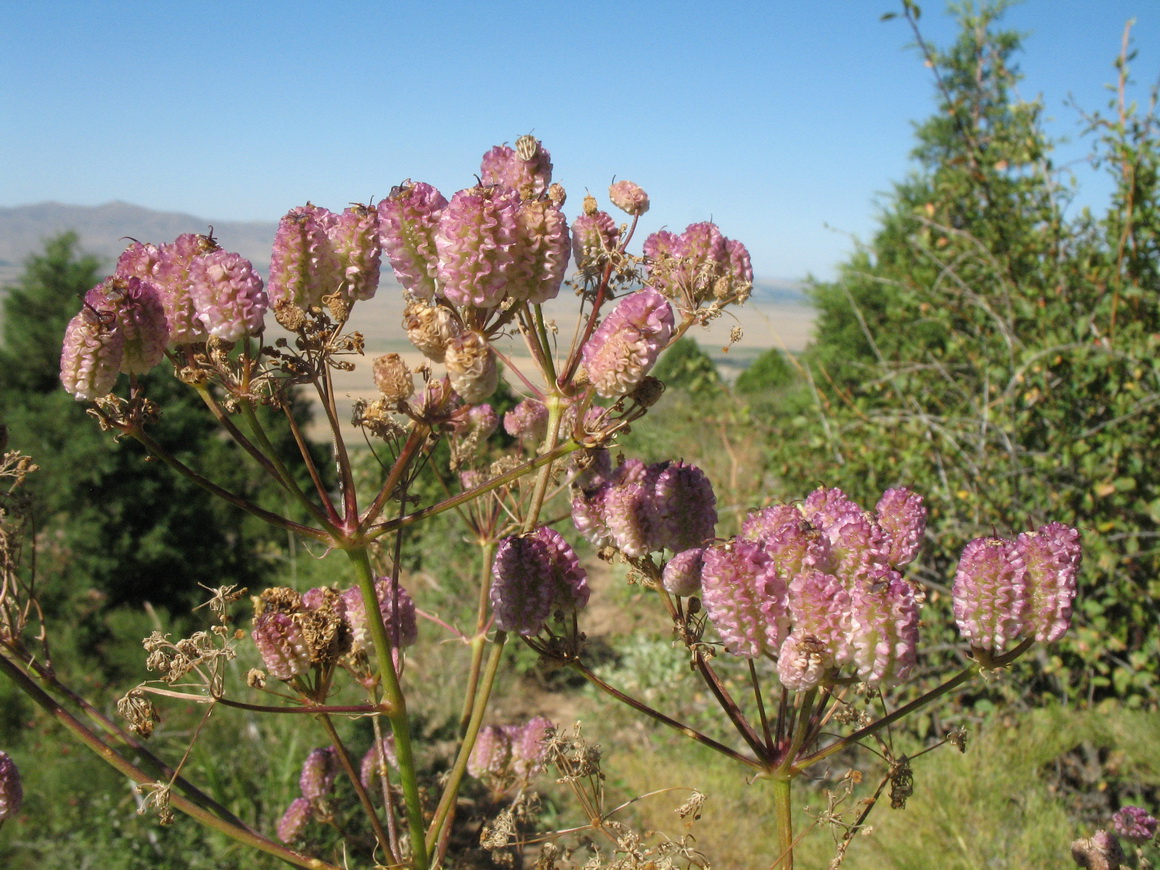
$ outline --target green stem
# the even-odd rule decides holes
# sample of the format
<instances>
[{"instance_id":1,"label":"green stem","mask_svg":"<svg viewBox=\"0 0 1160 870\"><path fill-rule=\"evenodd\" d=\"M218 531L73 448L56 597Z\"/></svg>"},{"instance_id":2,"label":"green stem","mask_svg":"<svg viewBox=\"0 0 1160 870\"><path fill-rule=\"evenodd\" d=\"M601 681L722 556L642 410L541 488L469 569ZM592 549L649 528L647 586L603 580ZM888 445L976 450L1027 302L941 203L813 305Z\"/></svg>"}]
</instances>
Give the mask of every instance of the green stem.
<instances>
[{"instance_id":1,"label":"green stem","mask_svg":"<svg viewBox=\"0 0 1160 870\"><path fill-rule=\"evenodd\" d=\"M778 857L770 870L793 870L794 863L793 848L793 825L791 796L792 778L788 776L779 776L772 781L775 807L776 843Z\"/></svg>"},{"instance_id":2,"label":"green stem","mask_svg":"<svg viewBox=\"0 0 1160 870\"><path fill-rule=\"evenodd\" d=\"M499 630L491 643L492 649L466 732L460 746L459 751L427 834L427 847L431 850L440 839L444 827L454 808L470 755L481 727L506 643L507 633Z\"/></svg>"},{"instance_id":3,"label":"green stem","mask_svg":"<svg viewBox=\"0 0 1160 870\"><path fill-rule=\"evenodd\" d=\"M375 649L378 668L389 712L387 713L395 739L395 749L412 847L412 870L427 870L430 866L426 844L422 809L405 698L393 662L392 645L384 624L379 606L373 573L366 546L355 546L345 551L354 566L366 613L368 626Z\"/></svg>"},{"instance_id":4,"label":"green stem","mask_svg":"<svg viewBox=\"0 0 1160 870\"><path fill-rule=\"evenodd\" d=\"M100 758L123 775L140 785L147 786L155 784L156 779L130 762L68 711L54 698L42 689L27 675L5 657L0 654L0 670L14 682L16 686L47 712ZM257 849L305 870L340 870L336 865L302 855L276 843L245 826L229 822L181 795L170 791L169 804L202 824L234 840Z\"/></svg>"}]
</instances>

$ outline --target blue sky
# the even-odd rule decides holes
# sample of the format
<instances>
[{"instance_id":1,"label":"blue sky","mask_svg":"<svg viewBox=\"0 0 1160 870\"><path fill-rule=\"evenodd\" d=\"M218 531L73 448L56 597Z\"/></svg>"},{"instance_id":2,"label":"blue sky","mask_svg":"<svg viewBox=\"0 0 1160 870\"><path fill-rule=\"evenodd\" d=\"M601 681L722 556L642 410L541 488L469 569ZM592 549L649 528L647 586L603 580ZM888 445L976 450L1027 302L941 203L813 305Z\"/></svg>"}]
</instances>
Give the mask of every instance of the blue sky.
<instances>
[{"instance_id":1,"label":"blue sky","mask_svg":"<svg viewBox=\"0 0 1160 870\"><path fill-rule=\"evenodd\" d=\"M912 123L931 114L934 88L903 21L879 22L898 0L701 0L697 2L491 2L216 2L70 2L2 3L0 30L0 207L50 200L91 206L115 199L215 220L272 220L308 199L332 209L382 196L405 178L432 182L447 195L471 183L486 148L532 131L545 142L574 214L586 189L603 198L613 177L634 179L653 197L644 230L710 219L751 248L756 273L768 277L830 276L857 238L872 232L879 195L907 173ZM1136 17L1134 76L1141 101L1160 72L1160 3L1155 0L1030 0L1009 10L1005 22L1026 34L1021 96L1042 95L1053 132L1077 139L1081 128L1068 95L1087 110L1105 107L1124 23ZM947 44L956 32L941 3L926 0L922 20L928 39ZM1081 159L1086 149L1079 143L1060 153L1060 162ZM1083 177L1087 197L1096 204L1105 188Z\"/></svg>"}]
</instances>

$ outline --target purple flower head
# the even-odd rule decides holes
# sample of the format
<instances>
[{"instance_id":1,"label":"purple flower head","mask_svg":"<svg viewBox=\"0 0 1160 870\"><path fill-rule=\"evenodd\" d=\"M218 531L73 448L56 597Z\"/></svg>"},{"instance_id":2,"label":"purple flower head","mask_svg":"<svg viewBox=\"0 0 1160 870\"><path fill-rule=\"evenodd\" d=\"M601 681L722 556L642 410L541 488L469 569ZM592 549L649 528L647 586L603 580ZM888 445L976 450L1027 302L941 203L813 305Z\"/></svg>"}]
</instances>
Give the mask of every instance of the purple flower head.
<instances>
[{"instance_id":1,"label":"purple flower head","mask_svg":"<svg viewBox=\"0 0 1160 870\"><path fill-rule=\"evenodd\" d=\"M1073 603L1077 590L1077 573L1082 560L1082 553L1078 530L1057 522L1044 525L1034 532L1025 532L1019 535L1015 545L1026 569L1028 605L1027 618L1027 629L1034 632L1036 641L1049 642L1057 640L1066 632L1070 624Z\"/></svg>"},{"instance_id":2,"label":"purple flower head","mask_svg":"<svg viewBox=\"0 0 1160 870\"><path fill-rule=\"evenodd\" d=\"M190 294L197 317L209 334L225 341L235 342L248 334L255 335L262 331L264 316L268 306L268 300L260 278L249 261L235 253L219 250L193 259L189 267Z\"/></svg>"},{"instance_id":3,"label":"purple flower head","mask_svg":"<svg viewBox=\"0 0 1160 870\"><path fill-rule=\"evenodd\" d=\"M299 782L302 795L313 803L318 803L331 793L339 770L337 751L331 746L312 750L307 757L302 768Z\"/></svg>"},{"instance_id":4,"label":"purple flower head","mask_svg":"<svg viewBox=\"0 0 1160 870\"><path fill-rule=\"evenodd\" d=\"M517 140L515 149L505 145L495 146L484 155L481 165L481 180L484 185L497 185L513 189L531 197L545 193L550 185L553 167L550 154L535 137L526 134Z\"/></svg>"},{"instance_id":5,"label":"purple flower head","mask_svg":"<svg viewBox=\"0 0 1160 870\"><path fill-rule=\"evenodd\" d=\"M442 306L430 304L424 301L413 301L404 308L403 325L407 332L408 340L425 356L434 361L440 363L444 361L448 344L462 332L461 328L451 311Z\"/></svg>"},{"instance_id":6,"label":"purple flower head","mask_svg":"<svg viewBox=\"0 0 1160 870\"><path fill-rule=\"evenodd\" d=\"M133 241L118 258L114 274L119 277L137 277L145 279L154 279L162 257L160 249L155 244Z\"/></svg>"},{"instance_id":7,"label":"purple flower head","mask_svg":"<svg viewBox=\"0 0 1160 870\"><path fill-rule=\"evenodd\" d=\"M978 538L967 544L960 558L952 590L953 610L956 622L962 635L974 648L1001 653L1008 644L1023 632L1027 616L1026 571L1022 556L1012 542L996 538Z\"/></svg>"},{"instance_id":8,"label":"purple flower head","mask_svg":"<svg viewBox=\"0 0 1160 870\"><path fill-rule=\"evenodd\" d=\"M478 404L493 394L497 388L499 379L497 358L490 344L481 333L471 330L454 337L447 345L444 359L451 385L455 391L467 404Z\"/></svg>"},{"instance_id":9,"label":"purple flower head","mask_svg":"<svg viewBox=\"0 0 1160 870\"><path fill-rule=\"evenodd\" d=\"M417 618L414 600L402 585L392 582L390 578L381 577L376 580L375 588L380 610L388 636L395 650L415 644L418 637ZM360 588L355 586L342 593L346 617L351 629L352 639L352 653L371 648L372 644L365 606Z\"/></svg>"},{"instance_id":10,"label":"purple flower head","mask_svg":"<svg viewBox=\"0 0 1160 870\"><path fill-rule=\"evenodd\" d=\"M275 307L283 305L294 305L304 309L321 307L323 295L331 290L324 285L325 279L338 273L337 260L327 235L327 227L333 217L329 212L309 203L291 210L280 220L272 249L268 292L270 304Z\"/></svg>"},{"instance_id":11,"label":"purple flower head","mask_svg":"<svg viewBox=\"0 0 1160 870\"><path fill-rule=\"evenodd\" d=\"M758 538L768 549L783 576L790 580L800 575L814 571L828 572L834 569L836 563L829 539L826 535L798 513L797 519L783 524L769 523L773 530Z\"/></svg>"},{"instance_id":12,"label":"purple flower head","mask_svg":"<svg viewBox=\"0 0 1160 870\"><path fill-rule=\"evenodd\" d=\"M543 304L558 295L570 261L571 243L567 220L559 208L544 200L521 201L517 214L516 245L514 251L513 280L508 292L514 298L534 304Z\"/></svg>"},{"instance_id":13,"label":"purple flower head","mask_svg":"<svg viewBox=\"0 0 1160 870\"><path fill-rule=\"evenodd\" d=\"M452 415L451 424L454 434L461 439L473 439L477 442L485 441L498 429L499 421L498 417L491 405L487 404L460 407Z\"/></svg>"},{"instance_id":14,"label":"purple flower head","mask_svg":"<svg viewBox=\"0 0 1160 870\"><path fill-rule=\"evenodd\" d=\"M595 267L603 256L615 249L619 241L619 231L615 222L610 215L602 211L579 215L573 222L571 230L572 253L577 267L582 270Z\"/></svg>"},{"instance_id":15,"label":"purple flower head","mask_svg":"<svg viewBox=\"0 0 1160 870\"><path fill-rule=\"evenodd\" d=\"M803 519L802 513L796 506L789 504L778 504L748 513L742 523L740 537L752 540L767 540L773 537L784 527L788 525L800 525Z\"/></svg>"},{"instance_id":16,"label":"purple flower head","mask_svg":"<svg viewBox=\"0 0 1160 870\"><path fill-rule=\"evenodd\" d=\"M518 237L517 218L519 200L514 192L503 188L474 188L457 192L441 213L435 239L438 256L438 274L444 296L455 305L462 307L494 308L502 302L512 276L513 252Z\"/></svg>"},{"instance_id":17,"label":"purple flower head","mask_svg":"<svg viewBox=\"0 0 1160 870\"><path fill-rule=\"evenodd\" d=\"M493 725L487 725L480 730L467 762L467 772L478 779L501 776L506 770L511 760L512 746L510 736L503 728Z\"/></svg>"},{"instance_id":18,"label":"purple flower head","mask_svg":"<svg viewBox=\"0 0 1160 870\"><path fill-rule=\"evenodd\" d=\"M552 608L572 613L583 608L587 605L590 595L586 571L579 565L579 561L574 551L560 533L550 527L544 526L536 529L532 535L546 546L549 556L552 589L551 604Z\"/></svg>"},{"instance_id":19,"label":"purple flower head","mask_svg":"<svg viewBox=\"0 0 1160 870\"><path fill-rule=\"evenodd\" d=\"M419 298L430 299L435 295L438 261L435 238L441 212L449 202L434 186L421 182L414 184L406 183L388 198L379 203L379 232L383 250L387 253L398 280L404 288Z\"/></svg>"},{"instance_id":20,"label":"purple flower head","mask_svg":"<svg viewBox=\"0 0 1160 870\"><path fill-rule=\"evenodd\" d=\"M761 544L747 540L735 539L726 545L705 550L702 574L702 600L709 617L732 654L751 658L778 651L789 630L788 590L768 552Z\"/></svg>"},{"instance_id":21,"label":"purple flower head","mask_svg":"<svg viewBox=\"0 0 1160 870\"><path fill-rule=\"evenodd\" d=\"M284 843L289 844L301 839L306 825L312 819L314 811L311 802L305 797L298 797L290 804L278 824L277 829L278 838Z\"/></svg>"},{"instance_id":22,"label":"purple flower head","mask_svg":"<svg viewBox=\"0 0 1160 870\"><path fill-rule=\"evenodd\" d=\"M381 244L379 235L378 210L362 204L349 207L329 222L326 229L329 243L337 260L339 284L337 288L344 300L350 302L372 298L376 293L380 277L381 263Z\"/></svg>"},{"instance_id":23,"label":"purple flower head","mask_svg":"<svg viewBox=\"0 0 1160 870\"><path fill-rule=\"evenodd\" d=\"M674 316L669 303L654 289L646 287L623 298L584 345L582 353L588 376L599 395L609 398L625 395L642 382L672 335Z\"/></svg>"},{"instance_id":24,"label":"purple flower head","mask_svg":"<svg viewBox=\"0 0 1160 870\"><path fill-rule=\"evenodd\" d=\"M1158 820L1141 807L1131 806L1124 806L1113 815L1112 821L1115 832L1121 837L1137 845L1145 843L1153 839L1156 835Z\"/></svg>"},{"instance_id":25,"label":"purple flower head","mask_svg":"<svg viewBox=\"0 0 1160 870\"><path fill-rule=\"evenodd\" d=\"M699 595L701 588L701 581L704 559L704 548L692 548L675 554L665 565L662 576L662 585L670 594L685 597Z\"/></svg>"},{"instance_id":26,"label":"purple flower head","mask_svg":"<svg viewBox=\"0 0 1160 870\"><path fill-rule=\"evenodd\" d=\"M113 277L89 291L85 298L86 304L99 311L110 311L116 316L116 327L123 336L120 371L127 373L141 374L149 371L161 361L168 343L169 331L159 289L152 281L136 277L122 278Z\"/></svg>"},{"instance_id":27,"label":"purple flower head","mask_svg":"<svg viewBox=\"0 0 1160 870\"><path fill-rule=\"evenodd\" d=\"M611 185L609 189L609 197L613 204L623 211L632 216L637 217L644 214L649 210L650 202L647 193L632 181L622 180Z\"/></svg>"},{"instance_id":28,"label":"purple flower head","mask_svg":"<svg viewBox=\"0 0 1160 870\"><path fill-rule=\"evenodd\" d=\"M383 761L390 767L398 768L398 764L394 746L394 735L388 735L380 741L374 742L363 757L360 766L360 782L368 791L374 787L375 778L381 774L381 765Z\"/></svg>"},{"instance_id":29,"label":"purple flower head","mask_svg":"<svg viewBox=\"0 0 1160 870\"><path fill-rule=\"evenodd\" d=\"M779 680L786 689L798 692L809 691L820 684L830 665L830 655L821 642L810 636L799 635L795 632L786 638L781 646L777 664Z\"/></svg>"},{"instance_id":30,"label":"purple flower head","mask_svg":"<svg viewBox=\"0 0 1160 870\"><path fill-rule=\"evenodd\" d=\"M551 613L555 589L553 581L553 557L546 543L535 536L516 536L507 538L499 545L493 564L493 580L490 593L497 628L527 636L536 634L543 628Z\"/></svg>"},{"instance_id":31,"label":"purple flower head","mask_svg":"<svg viewBox=\"0 0 1160 870\"><path fill-rule=\"evenodd\" d=\"M20 810L23 802L23 791L20 773L15 763L6 752L0 751L0 822L13 816Z\"/></svg>"},{"instance_id":32,"label":"purple flower head","mask_svg":"<svg viewBox=\"0 0 1160 870\"><path fill-rule=\"evenodd\" d=\"M809 495L802 506L802 513L809 522L824 533L829 541L835 570L847 584L851 585L864 575L872 565L888 565L889 540L885 531L866 513L840 490L819 488Z\"/></svg>"},{"instance_id":33,"label":"purple flower head","mask_svg":"<svg viewBox=\"0 0 1160 870\"><path fill-rule=\"evenodd\" d=\"M875 508L877 522L883 528L889 540L890 549L888 562L895 567L901 567L911 562L917 556L925 530L926 520L926 511L922 497L905 488L894 488L886 490Z\"/></svg>"},{"instance_id":34,"label":"purple flower head","mask_svg":"<svg viewBox=\"0 0 1160 870\"><path fill-rule=\"evenodd\" d=\"M893 569L880 566L878 575L869 582L859 582L851 593L851 612L850 635L852 654L858 677L871 686L895 686L906 680L916 660L920 603L912 587Z\"/></svg>"},{"instance_id":35,"label":"purple flower head","mask_svg":"<svg viewBox=\"0 0 1160 870\"><path fill-rule=\"evenodd\" d=\"M68 324L64 338L61 358L60 379L65 389L79 401L91 401L107 394L113 389L122 364L124 345L124 335L116 326L116 315L111 311L103 311L85 307Z\"/></svg>"},{"instance_id":36,"label":"purple flower head","mask_svg":"<svg viewBox=\"0 0 1160 870\"><path fill-rule=\"evenodd\" d=\"M697 467L679 461L671 463L663 463L653 488L654 508L654 530L653 549L667 548L676 552L703 545L714 537L717 518L715 493L706 475Z\"/></svg>"},{"instance_id":37,"label":"purple flower head","mask_svg":"<svg viewBox=\"0 0 1160 870\"><path fill-rule=\"evenodd\" d=\"M522 401L504 415L504 428L507 433L518 440L525 448L536 448L546 437L549 414L545 405L537 399L529 398Z\"/></svg>"},{"instance_id":38,"label":"purple flower head","mask_svg":"<svg viewBox=\"0 0 1160 870\"><path fill-rule=\"evenodd\" d=\"M256 618L251 636L269 673L280 680L291 680L294 676L307 672L311 667L312 651L300 624L287 613L267 610Z\"/></svg>"}]
</instances>

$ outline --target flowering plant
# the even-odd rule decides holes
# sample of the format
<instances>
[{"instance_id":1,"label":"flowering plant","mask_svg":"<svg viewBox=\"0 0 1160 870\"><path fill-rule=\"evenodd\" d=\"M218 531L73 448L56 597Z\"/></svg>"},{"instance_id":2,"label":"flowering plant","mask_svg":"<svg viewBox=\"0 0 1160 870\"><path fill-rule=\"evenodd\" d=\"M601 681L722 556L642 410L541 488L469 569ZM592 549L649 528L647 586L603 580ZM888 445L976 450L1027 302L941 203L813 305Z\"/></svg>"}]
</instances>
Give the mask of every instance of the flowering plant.
<instances>
[{"instance_id":1,"label":"flowering plant","mask_svg":"<svg viewBox=\"0 0 1160 870\"><path fill-rule=\"evenodd\" d=\"M382 201L334 213L310 204L291 210L278 225L267 285L248 262L207 236L184 235L169 244L130 244L112 276L87 293L65 336L60 381L108 431L139 441L152 456L254 517L349 558L353 585L261 591L248 633L230 627L241 589L216 589L213 628L174 643L158 631L145 640L148 667L160 677L129 692L118 705L128 731L77 700L32 651L34 610L19 603L31 590L5 583L0 669L145 791L165 822L176 810L299 867L335 866L292 848L312 822L336 822L337 783L346 780L372 834L366 853L386 866L446 866L464 776L477 775L497 793L524 786L549 761L577 782L595 769L578 735L564 738L540 716L523 726L484 725L502 654L513 636L558 666L573 668L611 697L725 755L774 783L780 866L793 866L790 784L809 767L869 737L981 671L1005 667L1036 641L1054 641L1067 627L1081 557L1077 531L1055 522L1010 541L983 538L966 549L955 585L955 616L972 650L973 663L934 691L874 720L850 701L905 682L915 663L923 589L904 572L919 551L926 519L921 497L905 488L889 489L870 513L833 488L749 514L735 537L720 539L713 487L701 469L681 461L613 460L609 447L658 400L664 386L648 375L659 354L682 335L748 298L753 278L748 252L710 222L650 235L638 256L628 250L650 198L631 181L612 184L608 197L629 219L620 224L590 196L570 223L548 151L531 136L485 154L477 183L447 198L429 184L405 182ZM409 703L406 651L418 640L421 605L404 586L400 555L406 530L431 516L458 509L479 547L477 606L473 625L458 631L470 653L454 761L440 783L420 783ZM159 722L158 696L270 714L303 715L318 723L327 743L305 757L299 789L274 833L254 830L155 756L143 744ZM707 736L613 687L590 668L581 624L590 593L587 574L551 507L569 499L572 525L608 558L622 560L653 590L685 653L736 732L741 748ZM293 507L277 511L231 491L176 457L150 430L162 409L146 393L137 377L165 361ZM384 471L368 487L339 416L334 373L356 368L365 342L349 325L357 305L376 294L384 255L405 291L404 331L425 362L416 366L394 353L372 360L376 399L356 402L353 417ZM311 390L324 414L338 477L331 487L290 408L300 389ZM416 507L412 487L442 441L451 445L443 498ZM488 401L500 387L501 364L524 399L501 420L515 442L506 457L488 446L501 421ZM745 712L713 665L719 653L747 662L756 715ZM263 661L245 680L266 702L240 701L224 667L249 640ZM360 761L333 724L343 716L370 716L376 735ZM291 465L274 449L260 407L283 413L301 460ZM563 338L553 314L564 286L574 289L580 310L573 335ZM903 801L909 761L891 758L896 799ZM337 689L354 686L365 695L360 704L335 703ZM699 859L684 849L665 866L693 866ZM79 704L88 720L64 712L63 699ZM507 843L493 828L484 838L493 849ZM510 348L518 339L531 362L523 365Z\"/></svg>"}]
</instances>

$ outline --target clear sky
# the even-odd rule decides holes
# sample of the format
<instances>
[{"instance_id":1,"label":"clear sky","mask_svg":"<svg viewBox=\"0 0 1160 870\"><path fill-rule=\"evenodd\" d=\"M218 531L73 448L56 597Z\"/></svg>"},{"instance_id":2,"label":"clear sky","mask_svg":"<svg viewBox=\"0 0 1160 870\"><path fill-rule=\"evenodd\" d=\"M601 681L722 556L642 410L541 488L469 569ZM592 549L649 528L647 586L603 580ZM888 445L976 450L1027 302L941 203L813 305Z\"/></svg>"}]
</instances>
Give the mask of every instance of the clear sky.
<instances>
[{"instance_id":1,"label":"clear sky","mask_svg":"<svg viewBox=\"0 0 1160 870\"><path fill-rule=\"evenodd\" d=\"M48 200L92 206L116 199L213 220L273 220L307 199L332 209L381 196L405 178L432 182L447 195L470 184L486 148L533 131L549 149L574 216L586 188L603 199L613 177L635 180L653 197L644 231L708 219L748 245L759 277L829 276L858 238L872 231L878 196L906 174L913 122L932 113L933 87L902 20L879 22L898 0L777 0L460 2L255 0L174 2L0 1L0 207ZM1028 0L1008 11L1005 22L1026 34L1021 96L1042 95L1053 132L1077 139L1081 128L1069 96L1086 109L1104 108L1125 21L1136 17L1134 72L1141 101L1160 72L1160 0ZM922 22L929 40L946 45L956 32L941 2L924 0ZM1059 159L1080 159L1086 149L1077 143Z\"/></svg>"}]
</instances>

